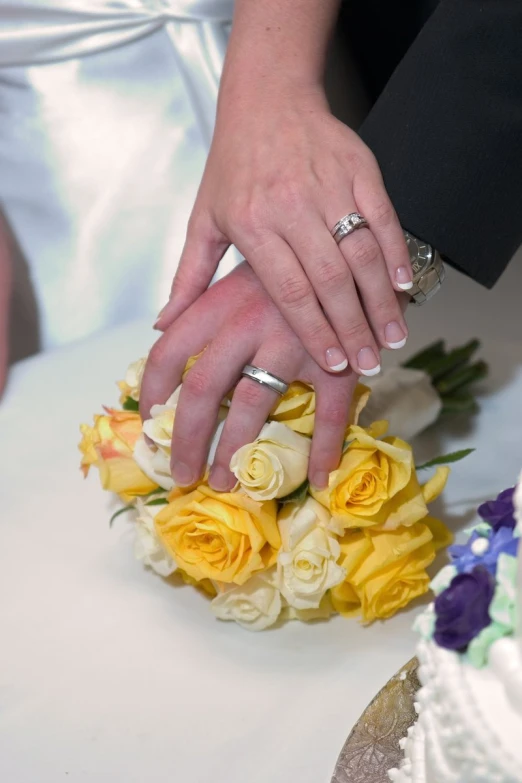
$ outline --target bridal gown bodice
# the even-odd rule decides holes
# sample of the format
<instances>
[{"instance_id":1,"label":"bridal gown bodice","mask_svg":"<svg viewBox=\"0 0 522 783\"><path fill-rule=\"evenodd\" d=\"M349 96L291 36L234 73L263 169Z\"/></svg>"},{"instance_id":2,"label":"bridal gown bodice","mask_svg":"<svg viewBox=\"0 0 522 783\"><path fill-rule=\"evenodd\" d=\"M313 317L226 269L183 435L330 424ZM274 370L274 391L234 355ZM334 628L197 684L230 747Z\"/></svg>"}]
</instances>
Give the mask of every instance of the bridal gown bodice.
<instances>
[{"instance_id":1,"label":"bridal gown bodice","mask_svg":"<svg viewBox=\"0 0 522 783\"><path fill-rule=\"evenodd\" d=\"M165 302L184 242L186 226L203 170L213 127L218 86L234 0L11 0L0 0L0 202L27 262L39 307L42 344L45 349L82 337L107 326L140 316L153 316ZM230 253L220 271L228 271L235 259Z\"/></svg>"}]
</instances>

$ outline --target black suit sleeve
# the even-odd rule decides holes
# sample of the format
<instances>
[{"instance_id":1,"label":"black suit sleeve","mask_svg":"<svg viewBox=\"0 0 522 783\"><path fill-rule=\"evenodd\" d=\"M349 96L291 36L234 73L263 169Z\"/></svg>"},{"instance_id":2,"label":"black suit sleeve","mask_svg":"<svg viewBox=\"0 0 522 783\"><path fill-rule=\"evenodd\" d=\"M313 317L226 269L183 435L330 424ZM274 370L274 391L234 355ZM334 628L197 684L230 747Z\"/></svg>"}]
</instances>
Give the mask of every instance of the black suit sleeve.
<instances>
[{"instance_id":1,"label":"black suit sleeve","mask_svg":"<svg viewBox=\"0 0 522 783\"><path fill-rule=\"evenodd\" d=\"M441 0L397 67L360 129L360 135L376 155L389 194L403 226L417 236L433 244L453 265L487 287L493 286L522 241L522 0Z\"/></svg>"}]
</instances>

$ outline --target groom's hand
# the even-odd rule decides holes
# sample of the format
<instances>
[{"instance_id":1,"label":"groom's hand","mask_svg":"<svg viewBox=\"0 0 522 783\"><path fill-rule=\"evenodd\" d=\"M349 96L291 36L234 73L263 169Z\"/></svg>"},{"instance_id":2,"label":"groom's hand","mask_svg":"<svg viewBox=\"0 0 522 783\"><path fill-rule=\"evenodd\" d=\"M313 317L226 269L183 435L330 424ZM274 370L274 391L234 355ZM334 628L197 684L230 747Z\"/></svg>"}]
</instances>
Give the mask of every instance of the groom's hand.
<instances>
[{"instance_id":1,"label":"groom's hand","mask_svg":"<svg viewBox=\"0 0 522 783\"><path fill-rule=\"evenodd\" d=\"M333 375L320 368L306 351L248 265L243 264L207 291L173 323L164 324L165 332L152 349L148 359L141 390L140 411L143 419L148 418L152 404L164 403L179 384L188 358L204 351L185 378L176 411L172 448L172 473L177 484L187 486L195 482L203 475L222 400L235 387L233 398L210 475L210 485L217 490L230 490L236 481L229 469L231 457L243 445L256 439L278 398L274 391L248 378L241 378L241 371L246 364L255 364L289 383L298 380L313 384L316 394L315 426L309 466L309 479L316 488L327 487L328 473L338 466L353 393L358 377L349 370Z\"/></svg>"}]
</instances>

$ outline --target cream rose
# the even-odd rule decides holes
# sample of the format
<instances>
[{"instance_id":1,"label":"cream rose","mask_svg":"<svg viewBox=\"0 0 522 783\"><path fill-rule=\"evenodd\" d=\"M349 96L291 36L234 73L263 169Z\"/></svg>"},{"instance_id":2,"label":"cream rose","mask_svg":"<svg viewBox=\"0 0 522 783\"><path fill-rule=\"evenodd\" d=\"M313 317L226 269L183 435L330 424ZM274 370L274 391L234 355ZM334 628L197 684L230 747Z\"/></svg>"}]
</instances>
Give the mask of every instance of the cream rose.
<instances>
[{"instance_id":1,"label":"cream rose","mask_svg":"<svg viewBox=\"0 0 522 783\"><path fill-rule=\"evenodd\" d=\"M144 473L161 487L169 491L173 489L175 484L171 475L170 461L171 453L171 445L175 415L181 389L181 384L173 393L164 405L154 405L151 409L151 418L143 422L143 433L154 443L151 448L142 436L136 444L134 450L134 459ZM228 410L226 406L221 406L219 413L219 422L211 445L208 464L212 464Z\"/></svg>"},{"instance_id":2,"label":"cream rose","mask_svg":"<svg viewBox=\"0 0 522 783\"><path fill-rule=\"evenodd\" d=\"M123 404L128 397L137 402L139 401L142 379L147 359L144 357L130 364L126 372L124 380L118 383L121 393L120 401Z\"/></svg>"},{"instance_id":3,"label":"cream rose","mask_svg":"<svg viewBox=\"0 0 522 783\"><path fill-rule=\"evenodd\" d=\"M282 546L277 558L277 585L288 604L298 610L306 610L318 608L327 590L343 581L347 575L345 569L336 564L341 552L339 543L332 535L332 524L330 514L321 504L309 497L303 505L289 504L279 513L278 522L282 542Z\"/></svg>"},{"instance_id":4,"label":"cream rose","mask_svg":"<svg viewBox=\"0 0 522 783\"><path fill-rule=\"evenodd\" d=\"M137 514L136 521L136 534L134 551L136 558L142 561L162 577L167 577L176 571L177 567L176 563L164 548L156 533L154 523L155 517L163 506L147 506L145 501L137 498L136 505Z\"/></svg>"},{"instance_id":5,"label":"cream rose","mask_svg":"<svg viewBox=\"0 0 522 783\"><path fill-rule=\"evenodd\" d=\"M372 391L367 407L362 411L359 424L363 427L368 427L376 419L383 419L388 421L390 433L407 442L431 425L439 417L442 407L442 400L433 385L430 377L424 371L395 366L378 375L364 380Z\"/></svg>"},{"instance_id":6,"label":"cream rose","mask_svg":"<svg viewBox=\"0 0 522 783\"><path fill-rule=\"evenodd\" d=\"M247 494L255 500L265 500L285 497L298 488L306 480L311 443L310 439L296 433L285 425L278 422L270 422L264 426L259 436L255 441L240 448L233 456L230 463L230 468Z\"/></svg>"},{"instance_id":7,"label":"cream rose","mask_svg":"<svg viewBox=\"0 0 522 783\"><path fill-rule=\"evenodd\" d=\"M211 608L218 619L229 621L234 621L244 628L254 631L263 630L274 624L280 615L282 606L281 595L274 583L275 568L262 574L252 576L243 586L230 587L214 583L219 594L211 603Z\"/></svg>"}]
</instances>

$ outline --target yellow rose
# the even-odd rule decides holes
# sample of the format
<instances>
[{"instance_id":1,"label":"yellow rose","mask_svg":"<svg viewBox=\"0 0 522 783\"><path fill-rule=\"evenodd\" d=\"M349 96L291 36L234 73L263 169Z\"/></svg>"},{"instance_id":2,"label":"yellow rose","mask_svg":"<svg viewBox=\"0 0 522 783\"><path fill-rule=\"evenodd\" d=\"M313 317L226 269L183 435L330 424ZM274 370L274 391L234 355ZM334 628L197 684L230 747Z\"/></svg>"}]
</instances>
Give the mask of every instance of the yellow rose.
<instances>
[{"instance_id":1,"label":"yellow rose","mask_svg":"<svg viewBox=\"0 0 522 783\"><path fill-rule=\"evenodd\" d=\"M156 531L165 548L188 575L198 581L206 578L225 583L244 584L253 573L263 570L274 564L281 543L276 520L277 506L274 500L261 503L239 493L216 493L206 485L200 485L197 489L185 494L176 489L170 495L170 501L155 518Z\"/></svg>"},{"instance_id":2,"label":"yellow rose","mask_svg":"<svg viewBox=\"0 0 522 783\"><path fill-rule=\"evenodd\" d=\"M244 491L253 499L262 501L277 498L282 498L290 494L300 487L306 479L311 445L311 440L293 431L279 422L266 423L256 441L240 448L233 456L230 463L230 469L240 483Z\"/></svg>"},{"instance_id":3,"label":"yellow rose","mask_svg":"<svg viewBox=\"0 0 522 783\"><path fill-rule=\"evenodd\" d=\"M331 598L334 608L343 615L349 616L360 613L365 622L389 617L417 597L428 591L430 580L426 570L433 560L438 549L451 543L452 535L441 521L427 516L422 522L388 531L369 529L347 533L340 542L341 554L339 563L346 571L346 581L331 589Z\"/></svg>"},{"instance_id":4,"label":"yellow rose","mask_svg":"<svg viewBox=\"0 0 522 783\"><path fill-rule=\"evenodd\" d=\"M82 440L79 447L82 454L81 467L86 477L92 464L98 468L103 488L119 494L124 501L128 502L137 496L147 495L157 488L157 484L150 480L141 470L133 459L133 448L142 431L140 416L137 412L132 412L106 409L106 415L95 415L94 426L81 425Z\"/></svg>"},{"instance_id":5,"label":"yellow rose","mask_svg":"<svg viewBox=\"0 0 522 783\"><path fill-rule=\"evenodd\" d=\"M311 436L313 432L315 417L315 393L313 387L302 382L298 381L291 384L270 415L268 419L283 423L294 431L304 435ZM360 414L367 402L371 391L360 382L356 387L350 403L349 424L356 424Z\"/></svg>"},{"instance_id":6,"label":"yellow rose","mask_svg":"<svg viewBox=\"0 0 522 783\"><path fill-rule=\"evenodd\" d=\"M331 516L346 529L369 527L378 527L386 529L394 529L402 525L411 525L428 515L427 503L434 499L443 489L448 473L447 469L439 469L429 484L429 491L425 496L416 475L411 446L398 438L392 437L378 439L386 430L386 422L377 422L368 429L352 426L349 433L349 444L342 458L339 468L331 473L328 488L320 491L311 489L312 496L330 510Z\"/></svg>"}]
</instances>

